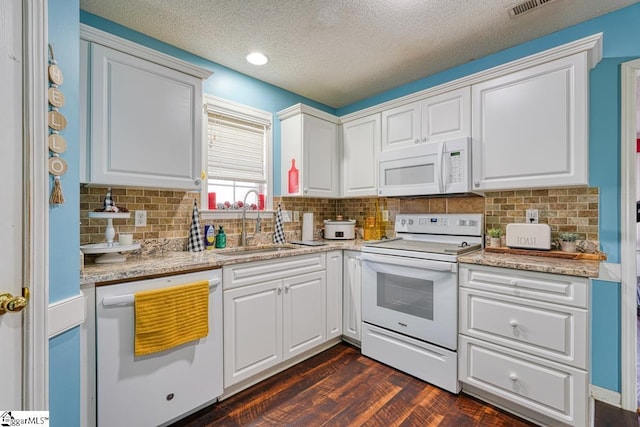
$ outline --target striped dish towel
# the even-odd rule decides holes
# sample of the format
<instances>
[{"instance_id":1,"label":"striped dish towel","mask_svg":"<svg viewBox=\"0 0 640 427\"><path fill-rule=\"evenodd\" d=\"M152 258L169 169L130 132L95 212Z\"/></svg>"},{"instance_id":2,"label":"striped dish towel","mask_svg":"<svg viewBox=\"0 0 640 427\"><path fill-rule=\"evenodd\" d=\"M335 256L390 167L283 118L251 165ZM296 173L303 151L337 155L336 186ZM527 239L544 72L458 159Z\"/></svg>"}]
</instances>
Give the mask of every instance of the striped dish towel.
<instances>
[{"instance_id":1,"label":"striped dish towel","mask_svg":"<svg viewBox=\"0 0 640 427\"><path fill-rule=\"evenodd\" d=\"M209 286L209 281L199 281L194 283L159 289L138 292L134 294L135 318L134 349L135 356L141 356L170 349L179 345L208 336Z\"/></svg>"},{"instance_id":2,"label":"striped dish towel","mask_svg":"<svg viewBox=\"0 0 640 427\"><path fill-rule=\"evenodd\" d=\"M281 205L282 204L278 203L278 208L276 216L275 227L273 238L273 243L277 244L281 244L285 243L285 236L282 216Z\"/></svg>"}]
</instances>

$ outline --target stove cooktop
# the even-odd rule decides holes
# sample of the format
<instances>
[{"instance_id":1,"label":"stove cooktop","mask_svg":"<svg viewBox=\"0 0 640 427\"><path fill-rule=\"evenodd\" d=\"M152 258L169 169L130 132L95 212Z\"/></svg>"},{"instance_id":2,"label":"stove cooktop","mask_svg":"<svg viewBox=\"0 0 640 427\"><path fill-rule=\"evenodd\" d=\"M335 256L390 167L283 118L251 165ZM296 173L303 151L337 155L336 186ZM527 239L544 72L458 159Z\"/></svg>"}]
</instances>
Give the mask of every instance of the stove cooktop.
<instances>
[{"instance_id":1,"label":"stove cooktop","mask_svg":"<svg viewBox=\"0 0 640 427\"><path fill-rule=\"evenodd\" d=\"M365 243L364 247L373 247L381 249L385 249L407 251L428 253L458 255L482 248L480 244L470 244L466 243L458 244L420 241L403 239L393 239L395 240L381 241L369 244Z\"/></svg>"}]
</instances>

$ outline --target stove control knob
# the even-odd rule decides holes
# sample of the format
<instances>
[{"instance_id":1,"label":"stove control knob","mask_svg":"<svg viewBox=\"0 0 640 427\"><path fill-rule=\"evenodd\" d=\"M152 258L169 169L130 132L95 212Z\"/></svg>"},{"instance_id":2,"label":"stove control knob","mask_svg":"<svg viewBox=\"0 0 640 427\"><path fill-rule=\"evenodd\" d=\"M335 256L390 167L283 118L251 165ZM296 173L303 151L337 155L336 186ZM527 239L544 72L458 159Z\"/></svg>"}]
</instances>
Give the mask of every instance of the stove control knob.
<instances>
[{"instance_id":1,"label":"stove control knob","mask_svg":"<svg viewBox=\"0 0 640 427\"><path fill-rule=\"evenodd\" d=\"M465 226L467 225L467 221L465 220L458 220L457 223L458 226Z\"/></svg>"},{"instance_id":2,"label":"stove control knob","mask_svg":"<svg viewBox=\"0 0 640 427\"><path fill-rule=\"evenodd\" d=\"M477 221L475 220L469 220L468 223L469 226L475 226L477 225Z\"/></svg>"},{"instance_id":3,"label":"stove control knob","mask_svg":"<svg viewBox=\"0 0 640 427\"><path fill-rule=\"evenodd\" d=\"M406 219L402 219L400 222L400 223L403 227L406 223Z\"/></svg>"},{"instance_id":4,"label":"stove control knob","mask_svg":"<svg viewBox=\"0 0 640 427\"><path fill-rule=\"evenodd\" d=\"M413 220L411 219L408 220L409 225L413 225Z\"/></svg>"}]
</instances>

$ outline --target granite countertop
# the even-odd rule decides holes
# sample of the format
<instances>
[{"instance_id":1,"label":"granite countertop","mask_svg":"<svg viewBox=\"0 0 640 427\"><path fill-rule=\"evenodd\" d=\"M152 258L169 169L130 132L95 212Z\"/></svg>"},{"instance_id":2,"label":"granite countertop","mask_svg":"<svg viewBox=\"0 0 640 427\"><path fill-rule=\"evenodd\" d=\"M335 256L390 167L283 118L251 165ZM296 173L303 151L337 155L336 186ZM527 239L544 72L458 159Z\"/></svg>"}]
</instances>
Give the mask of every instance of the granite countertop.
<instances>
[{"instance_id":1,"label":"granite countertop","mask_svg":"<svg viewBox=\"0 0 640 427\"><path fill-rule=\"evenodd\" d=\"M577 260L539 256L521 255L487 252L481 250L464 254L458 257L459 262L464 263L482 265L541 272L591 278L599 277L600 261L590 260Z\"/></svg>"},{"instance_id":2,"label":"granite countertop","mask_svg":"<svg viewBox=\"0 0 640 427\"><path fill-rule=\"evenodd\" d=\"M127 256L127 260L121 263L101 264L86 264L80 276L80 285L97 284L110 284L167 275L219 268L225 265L257 261L336 250L360 250L363 242L362 240L322 240L323 246L308 246L292 244L285 244L281 246L287 249L279 251L242 254L242 248L234 248L216 249L199 252L166 252L149 256ZM259 249L269 247L274 247L274 245L250 246L246 249Z\"/></svg>"},{"instance_id":3,"label":"granite countertop","mask_svg":"<svg viewBox=\"0 0 640 427\"><path fill-rule=\"evenodd\" d=\"M194 253L188 252L167 252L150 256L128 256L126 262L109 264L86 264L80 278L80 285L97 284L110 284L167 275L219 268L225 265L266 260L290 256L302 255L333 250L361 250L363 240L324 240L322 246L307 246L291 244L281 245L288 249L279 251L242 254L242 248L217 249ZM591 278L598 277L600 262L589 260L572 260L559 258L484 252L484 249L459 255L459 262L464 263L499 267ZM250 246L249 249L259 249L274 245Z\"/></svg>"}]
</instances>

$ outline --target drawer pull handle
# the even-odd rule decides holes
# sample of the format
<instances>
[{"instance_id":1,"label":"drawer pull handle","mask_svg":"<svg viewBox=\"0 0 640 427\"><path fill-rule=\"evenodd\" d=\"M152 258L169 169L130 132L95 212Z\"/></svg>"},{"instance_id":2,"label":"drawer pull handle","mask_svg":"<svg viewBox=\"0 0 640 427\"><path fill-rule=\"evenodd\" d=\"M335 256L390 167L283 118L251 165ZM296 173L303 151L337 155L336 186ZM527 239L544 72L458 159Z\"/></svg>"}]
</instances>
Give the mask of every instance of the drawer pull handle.
<instances>
[{"instance_id":1,"label":"drawer pull handle","mask_svg":"<svg viewBox=\"0 0 640 427\"><path fill-rule=\"evenodd\" d=\"M403 327L407 327L407 324L402 322L398 322L398 326L399 325Z\"/></svg>"},{"instance_id":2,"label":"drawer pull handle","mask_svg":"<svg viewBox=\"0 0 640 427\"><path fill-rule=\"evenodd\" d=\"M516 328L518 326L518 322L516 320L512 320L508 323L514 328Z\"/></svg>"},{"instance_id":3,"label":"drawer pull handle","mask_svg":"<svg viewBox=\"0 0 640 427\"><path fill-rule=\"evenodd\" d=\"M512 280L511 283L511 285L515 287L519 286L519 284L517 280Z\"/></svg>"},{"instance_id":4,"label":"drawer pull handle","mask_svg":"<svg viewBox=\"0 0 640 427\"><path fill-rule=\"evenodd\" d=\"M511 373L509 376L509 379L514 382L518 379L516 374L515 373Z\"/></svg>"}]
</instances>

